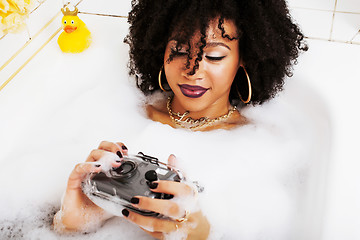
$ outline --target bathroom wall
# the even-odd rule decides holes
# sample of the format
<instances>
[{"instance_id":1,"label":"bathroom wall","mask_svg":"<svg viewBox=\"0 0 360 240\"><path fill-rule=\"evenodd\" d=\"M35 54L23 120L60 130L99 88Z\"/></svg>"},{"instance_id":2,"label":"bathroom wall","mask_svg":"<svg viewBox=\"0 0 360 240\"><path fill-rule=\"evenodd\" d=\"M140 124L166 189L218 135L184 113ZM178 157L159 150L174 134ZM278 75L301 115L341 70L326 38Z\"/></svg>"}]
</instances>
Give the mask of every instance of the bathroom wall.
<instances>
[{"instance_id":1,"label":"bathroom wall","mask_svg":"<svg viewBox=\"0 0 360 240\"><path fill-rule=\"evenodd\" d=\"M288 0L288 3L291 9L291 13L296 20L302 27L307 37L314 39L318 39L342 42L357 44L360 44L360 1L356 0L318 0L314 1L308 0Z\"/></svg>"}]
</instances>

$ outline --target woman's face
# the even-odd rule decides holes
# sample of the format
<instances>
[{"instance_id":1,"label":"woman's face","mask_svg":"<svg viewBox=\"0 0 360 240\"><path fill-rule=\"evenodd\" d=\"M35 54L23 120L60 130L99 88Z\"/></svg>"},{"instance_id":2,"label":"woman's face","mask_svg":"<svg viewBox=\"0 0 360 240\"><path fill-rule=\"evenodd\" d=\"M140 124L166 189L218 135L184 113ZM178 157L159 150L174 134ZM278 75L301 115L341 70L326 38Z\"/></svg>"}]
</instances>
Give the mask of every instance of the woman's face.
<instances>
[{"instance_id":1,"label":"woman's face","mask_svg":"<svg viewBox=\"0 0 360 240\"><path fill-rule=\"evenodd\" d=\"M221 31L218 27L218 20L211 21L207 32L206 45L203 51L203 58L199 63L199 67L193 75L188 74L193 70L194 63L199 50L196 46L200 41L200 33L197 33L191 40L191 49L190 53L192 58L190 61L190 68L186 68L188 56L187 52L188 46L186 45L182 46L174 56L173 61L167 61L171 52L176 50L176 40L170 40L167 45L164 60L164 67L167 80L169 85L174 92L173 111L179 112L190 111L191 117L205 117L213 118L228 112L229 104L229 95L231 86L237 71L240 66L239 44L237 39L231 40L222 37ZM226 33L231 37L237 37L237 29L233 22L225 20L223 26Z\"/></svg>"}]
</instances>

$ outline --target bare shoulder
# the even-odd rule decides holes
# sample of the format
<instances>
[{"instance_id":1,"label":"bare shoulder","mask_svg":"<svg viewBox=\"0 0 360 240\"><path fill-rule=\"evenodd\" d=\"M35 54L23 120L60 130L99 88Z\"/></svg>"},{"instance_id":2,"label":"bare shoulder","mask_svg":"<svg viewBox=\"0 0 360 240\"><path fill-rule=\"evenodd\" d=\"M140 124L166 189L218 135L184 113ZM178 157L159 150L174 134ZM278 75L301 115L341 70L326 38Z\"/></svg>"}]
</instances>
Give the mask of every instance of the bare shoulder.
<instances>
[{"instance_id":1,"label":"bare shoulder","mask_svg":"<svg viewBox=\"0 0 360 240\"><path fill-rule=\"evenodd\" d=\"M173 126L172 122L168 114L166 107L166 103L162 103L164 104L147 104L146 107L146 111L147 115L151 120L163 123L163 124L167 124L171 126Z\"/></svg>"}]
</instances>

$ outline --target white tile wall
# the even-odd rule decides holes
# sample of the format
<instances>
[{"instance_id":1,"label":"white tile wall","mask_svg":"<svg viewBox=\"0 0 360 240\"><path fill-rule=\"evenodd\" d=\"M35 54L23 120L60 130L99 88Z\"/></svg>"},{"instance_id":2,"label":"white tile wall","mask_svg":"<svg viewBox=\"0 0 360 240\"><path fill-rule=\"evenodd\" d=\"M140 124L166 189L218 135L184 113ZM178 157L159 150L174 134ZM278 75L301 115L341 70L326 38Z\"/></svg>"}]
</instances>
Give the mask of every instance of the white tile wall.
<instances>
[{"instance_id":1,"label":"white tile wall","mask_svg":"<svg viewBox=\"0 0 360 240\"><path fill-rule=\"evenodd\" d=\"M28 20L28 25L31 37L32 36L33 36L51 19L57 14L59 13L60 16L60 9L62 5L58 0L55 4L54 0L47 0L43 2L41 6L34 11L30 16ZM60 27L60 22L59 25Z\"/></svg>"},{"instance_id":2,"label":"white tile wall","mask_svg":"<svg viewBox=\"0 0 360 240\"><path fill-rule=\"evenodd\" d=\"M7 36L0 40L0 67L19 49L25 44L28 39L28 35L26 31L16 34L8 34Z\"/></svg>"},{"instance_id":3,"label":"white tile wall","mask_svg":"<svg viewBox=\"0 0 360 240\"><path fill-rule=\"evenodd\" d=\"M337 0L337 6L336 10L339 11L351 12L355 12L360 14L360 1L358 0Z\"/></svg>"},{"instance_id":4,"label":"white tile wall","mask_svg":"<svg viewBox=\"0 0 360 240\"><path fill-rule=\"evenodd\" d=\"M119 0L109 0L104 1L100 4L98 0L83 0L86 1L86 4L82 4L85 2L79 4L79 11L83 12L96 13L105 14L116 15L127 16L129 11L131 10L131 3L130 1L126 1L120 0L120 1L124 1L121 4L121 8L115 7L113 6L117 6L119 5Z\"/></svg>"},{"instance_id":5,"label":"white tile wall","mask_svg":"<svg viewBox=\"0 0 360 240\"><path fill-rule=\"evenodd\" d=\"M360 29L359 32L358 32L353 40L353 42L360 42Z\"/></svg>"},{"instance_id":6,"label":"white tile wall","mask_svg":"<svg viewBox=\"0 0 360 240\"><path fill-rule=\"evenodd\" d=\"M332 39L337 40L346 41L350 41L356 34L359 31L360 27L360 14L337 13L336 13L335 14L333 29ZM354 39L355 42L358 39Z\"/></svg>"},{"instance_id":7,"label":"white tile wall","mask_svg":"<svg viewBox=\"0 0 360 240\"><path fill-rule=\"evenodd\" d=\"M359 37L354 37L360 28L360 0L318 0L314 1L308 0L288 0L289 7L294 18L301 27L306 37L326 40L343 42L344 43L350 43L350 39L355 44L360 44Z\"/></svg>"},{"instance_id":8,"label":"white tile wall","mask_svg":"<svg viewBox=\"0 0 360 240\"><path fill-rule=\"evenodd\" d=\"M333 15L333 13L329 11L321 11L309 9L295 8L291 9L291 13L294 20L298 23L306 37L309 36L317 38L326 39L330 37L331 30L331 26Z\"/></svg>"},{"instance_id":9,"label":"white tile wall","mask_svg":"<svg viewBox=\"0 0 360 240\"><path fill-rule=\"evenodd\" d=\"M333 10L335 6L335 0L288 0L288 5L295 8L306 8L322 10ZM356 1L358 0L354 0Z\"/></svg>"}]
</instances>

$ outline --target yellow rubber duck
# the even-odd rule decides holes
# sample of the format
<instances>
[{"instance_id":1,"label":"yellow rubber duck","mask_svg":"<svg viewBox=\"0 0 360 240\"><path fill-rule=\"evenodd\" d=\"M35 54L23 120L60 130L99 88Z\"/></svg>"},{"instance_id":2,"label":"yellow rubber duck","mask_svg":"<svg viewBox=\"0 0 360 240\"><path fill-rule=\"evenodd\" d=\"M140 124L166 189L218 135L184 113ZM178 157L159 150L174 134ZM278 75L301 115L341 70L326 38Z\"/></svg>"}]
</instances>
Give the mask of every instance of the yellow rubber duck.
<instances>
[{"instance_id":1,"label":"yellow rubber duck","mask_svg":"<svg viewBox=\"0 0 360 240\"><path fill-rule=\"evenodd\" d=\"M63 31L60 35L58 39L58 44L63 52L78 53L83 51L88 48L91 42L91 34L83 21L77 16L78 10L75 6L75 10L70 11L68 7L61 9L64 15L62 19Z\"/></svg>"}]
</instances>

